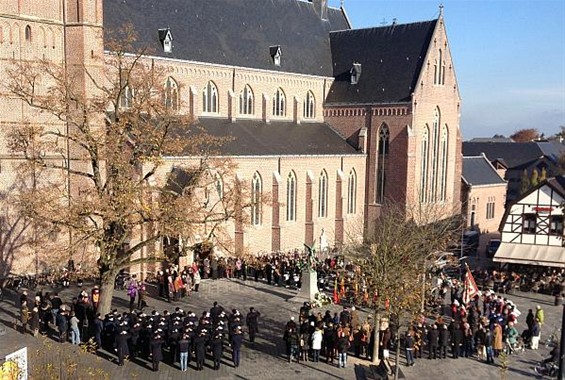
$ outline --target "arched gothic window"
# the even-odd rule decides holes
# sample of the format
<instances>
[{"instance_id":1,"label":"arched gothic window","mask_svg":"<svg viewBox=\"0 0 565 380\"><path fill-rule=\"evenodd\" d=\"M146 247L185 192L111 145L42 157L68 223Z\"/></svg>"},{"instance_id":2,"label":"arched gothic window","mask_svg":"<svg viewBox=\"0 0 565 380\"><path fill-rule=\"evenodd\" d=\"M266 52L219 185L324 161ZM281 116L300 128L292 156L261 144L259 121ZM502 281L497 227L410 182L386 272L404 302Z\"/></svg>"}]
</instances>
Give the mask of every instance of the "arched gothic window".
<instances>
[{"instance_id":1,"label":"arched gothic window","mask_svg":"<svg viewBox=\"0 0 565 380\"><path fill-rule=\"evenodd\" d=\"M318 208L318 217L322 218L327 217L328 195L328 177L326 171L322 169L319 179L319 185Z\"/></svg>"},{"instance_id":2,"label":"arched gothic window","mask_svg":"<svg viewBox=\"0 0 565 380\"><path fill-rule=\"evenodd\" d=\"M438 49L438 58L434 66L434 84L439 85L444 85L445 81L445 63L442 49Z\"/></svg>"},{"instance_id":3,"label":"arched gothic window","mask_svg":"<svg viewBox=\"0 0 565 380\"><path fill-rule=\"evenodd\" d=\"M120 106L125 109L130 109L133 105L133 100L134 92L132 88L128 85L123 88L121 97L120 98Z\"/></svg>"},{"instance_id":4,"label":"arched gothic window","mask_svg":"<svg viewBox=\"0 0 565 380\"><path fill-rule=\"evenodd\" d=\"M431 162L430 160L431 167L429 180L430 186L430 197L429 201L433 203L437 201L438 197L438 186L439 178L438 173L439 169L438 164L439 166L440 132L440 112L438 108L435 109L433 123L432 127L432 131Z\"/></svg>"},{"instance_id":5,"label":"arched gothic window","mask_svg":"<svg viewBox=\"0 0 565 380\"><path fill-rule=\"evenodd\" d=\"M349 174L348 180L348 184L347 207L347 213L350 214L355 214L356 210L356 192L357 182L356 173L354 169L352 169Z\"/></svg>"},{"instance_id":6,"label":"arched gothic window","mask_svg":"<svg viewBox=\"0 0 565 380\"><path fill-rule=\"evenodd\" d=\"M426 125L423 132L421 144L421 162L420 195L420 202L425 204L428 200L428 177L429 161L428 163L429 155L429 129L427 125Z\"/></svg>"},{"instance_id":7,"label":"arched gothic window","mask_svg":"<svg viewBox=\"0 0 565 380\"><path fill-rule=\"evenodd\" d=\"M223 196L224 187L222 178L220 174L216 173L215 178L215 185L216 191L220 200L221 198L222 200Z\"/></svg>"},{"instance_id":8,"label":"arched gothic window","mask_svg":"<svg viewBox=\"0 0 565 380\"><path fill-rule=\"evenodd\" d=\"M249 85L246 85L240 93L239 98L239 111L240 115L254 115L254 98L253 93Z\"/></svg>"},{"instance_id":9,"label":"arched gothic window","mask_svg":"<svg viewBox=\"0 0 565 380\"><path fill-rule=\"evenodd\" d=\"M163 102L164 106L168 109L174 110L174 111L178 110L179 104L178 83L171 77L167 77L165 84L165 88L163 94Z\"/></svg>"},{"instance_id":10,"label":"arched gothic window","mask_svg":"<svg viewBox=\"0 0 565 380\"><path fill-rule=\"evenodd\" d=\"M308 91L306 95L306 97L304 101L303 113L303 117L306 119L311 119L315 117L315 100L314 95L312 91Z\"/></svg>"},{"instance_id":11,"label":"arched gothic window","mask_svg":"<svg viewBox=\"0 0 565 380\"><path fill-rule=\"evenodd\" d=\"M385 171L389 148L389 139L390 135L388 127L385 123L379 128L378 143L378 148L376 153L377 157L376 162L376 175L375 198L376 203L382 204L384 201L385 193L384 195L386 175Z\"/></svg>"},{"instance_id":12,"label":"arched gothic window","mask_svg":"<svg viewBox=\"0 0 565 380\"><path fill-rule=\"evenodd\" d=\"M251 221L252 225L261 225L262 221L262 209L261 205L262 199L262 181L260 176L258 172L255 172L252 179L251 188Z\"/></svg>"},{"instance_id":13,"label":"arched gothic window","mask_svg":"<svg viewBox=\"0 0 565 380\"><path fill-rule=\"evenodd\" d=\"M25 39L27 42L31 42L32 40L32 34L31 27L30 25L26 25L25 30Z\"/></svg>"},{"instance_id":14,"label":"arched gothic window","mask_svg":"<svg viewBox=\"0 0 565 380\"><path fill-rule=\"evenodd\" d=\"M286 104L285 95L282 89L278 88L273 98L273 116L278 116L282 117L286 116Z\"/></svg>"},{"instance_id":15,"label":"arched gothic window","mask_svg":"<svg viewBox=\"0 0 565 380\"><path fill-rule=\"evenodd\" d=\"M296 176L292 170L287 177L287 196L286 203L287 201L286 210L286 221L296 221L296 201L297 197L296 190L297 183L296 182Z\"/></svg>"},{"instance_id":16,"label":"arched gothic window","mask_svg":"<svg viewBox=\"0 0 565 380\"><path fill-rule=\"evenodd\" d=\"M208 113L218 113L218 91L216 85L210 80L205 87L203 91L203 112Z\"/></svg>"},{"instance_id":17,"label":"arched gothic window","mask_svg":"<svg viewBox=\"0 0 565 380\"><path fill-rule=\"evenodd\" d=\"M447 174L448 158L448 129L445 124L442 129L441 138L440 168L439 169L440 182L439 187L439 201L446 201Z\"/></svg>"}]
</instances>

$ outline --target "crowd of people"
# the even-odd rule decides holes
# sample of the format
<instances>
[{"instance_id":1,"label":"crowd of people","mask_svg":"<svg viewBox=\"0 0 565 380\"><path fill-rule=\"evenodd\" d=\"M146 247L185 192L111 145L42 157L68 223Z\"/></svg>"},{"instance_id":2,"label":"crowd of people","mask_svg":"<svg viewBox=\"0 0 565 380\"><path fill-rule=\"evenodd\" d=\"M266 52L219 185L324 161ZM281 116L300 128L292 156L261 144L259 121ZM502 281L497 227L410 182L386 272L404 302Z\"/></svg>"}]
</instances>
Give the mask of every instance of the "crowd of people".
<instances>
[{"instance_id":1,"label":"crowd of people","mask_svg":"<svg viewBox=\"0 0 565 380\"><path fill-rule=\"evenodd\" d=\"M218 369L226 347L230 347L234 366L238 367L244 328L248 332L250 342L254 341L260 314L251 307L245 318L237 309L229 313L215 303L213 307L199 316L190 311L186 312L178 307L173 311L145 313L147 295L146 282L138 281L133 274L122 285L130 299L129 312L119 313L115 310L102 317L96 312L100 298L99 288L95 286L90 293L83 290L67 306L56 293L37 293L32 300L25 292L21 298L21 323L24 333L28 325L33 335L55 333L58 341L79 344L92 339L96 348L115 353L121 366L126 358L148 360L156 371L161 360L174 364L178 362L184 372L194 357L197 371L202 369L207 356L213 359L213 368ZM412 366L418 358L436 359L470 357L491 363L503 352L510 354L524 347L537 350L544 325L544 312L540 305L528 312L521 334L520 312L511 300L493 290L506 291L509 283L523 282L525 278L535 278L547 288L562 295L564 272L554 271L539 275L492 271L476 271L475 277L483 292L464 304L464 282L443 277L435 295L442 303L433 320L420 316L401 337L394 321L380 323L378 357L388 364L389 352L398 344L402 344L407 365ZM356 307L344 307L340 313L322 312L305 302L296 321L294 317L286 324L283 337L289 362L324 360L341 368L347 366L347 356L350 351L357 357L372 359L375 323L369 317L363 320ZM243 259L216 259L212 256L181 269L173 265L159 271L153 280L159 290L159 296L169 301L177 300L199 291L201 279L236 278L264 281L270 285L300 289L305 260L299 251L258 256L247 261ZM335 288L340 296L349 298L346 304L369 305L372 300L356 267L335 256L315 262L320 290ZM451 295L451 305L443 305L443 300Z\"/></svg>"},{"instance_id":2,"label":"crowd of people","mask_svg":"<svg viewBox=\"0 0 565 380\"><path fill-rule=\"evenodd\" d=\"M52 337L62 343L69 342L74 345L85 344L94 351L103 350L116 355L118 365L124 365L125 360L136 360L149 362L153 371L159 371L159 362L164 361L174 366L178 363L178 368L182 371L187 371L192 360L194 360L196 370L203 370L206 360L211 360L213 370L218 370L229 347L234 368L240 367L241 359L241 350L244 338L244 330L248 334L250 342L254 342L258 329L260 312L251 307L245 315L235 308L229 312L215 301L209 310L205 310L199 315L191 311L185 311L180 307L176 307L174 311L165 310L161 313L155 310L146 314L141 309L127 311L120 313L116 309L103 316L97 312L100 298L99 286L95 286L90 293L83 289L70 303L65 303L56 292L46 293L38 292L31 301L28 293L24 291L19 299L20 307L20 328L22 333L30 332L35 336L39 334ZM32 301L31 309L28 305Z\"/></svg>"},{"instance_id":3,"label":"crowd of people","mask_svg":"<svg viewBox=\"0 0 565 380\"><path fill-rule=\"evenodd\" d=\"M338 368L346 368L348 352L352 350L356 357L370 358L374 344L370 317L361 322L359 311L353 306L350 308L346 307L339 313L332 314L328 309L323 315L321 311L313 310L309 302L305 302L299 312L298 321L293 317L286 323L283 338L286 345L286 353L289 363L294 361L298 363L302 361L306 362L310 361L319 362L321 357L325 358L325 363L333 365L335 360Z\"/></svg>"}]
</instances>

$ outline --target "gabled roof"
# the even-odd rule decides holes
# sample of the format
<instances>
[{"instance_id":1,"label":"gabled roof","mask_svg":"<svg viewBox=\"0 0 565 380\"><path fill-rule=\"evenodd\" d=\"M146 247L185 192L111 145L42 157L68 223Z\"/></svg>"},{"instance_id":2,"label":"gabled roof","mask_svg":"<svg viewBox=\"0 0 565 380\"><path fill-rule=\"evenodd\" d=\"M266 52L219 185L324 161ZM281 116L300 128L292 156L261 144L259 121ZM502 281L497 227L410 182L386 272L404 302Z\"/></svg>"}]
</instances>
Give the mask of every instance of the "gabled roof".
<instances>
[{"instance_id":1,"label":"gabled roof","mask_svg":"<svg viewBox=\"0 0 565 380\"><path fill-rule=\"evenodd\" d=\"M500 176L495 169L484 155L468 157L463 157L463 162L462 177L467 184L472 186L491 185L496 185L498 184L505 185L506 181L502 178Z\"/></svg>"},{"instance_id":2,"label":"gabled roof","mask_svg":"<svg viewBox=\"0 0 565 380\"><path fill-rule=\"evenodd\" d=\"M501 160L508 165L510 169L523 167L543 157L556 162L561 154L565 153L565 146L556 141L540 142L528 142L524 143L510 142L471 142L463 142L463 156L476 156L484 153L490 161Z\"/></svg>"},{"instance_id":3,"label":"gabled roof","mask_svg":"<svg viewBox=\"0 0 565 380\"><path fill-rule=\"evenodd\" d=\"M468 141L473 142L478 142L482 143L489 142L495 143L500 142L513 142L515 141L508 137L478 137L470 140Z\"/></svg>"},{"instance_id":4,"label":"gabled roof","mask_svg":"<svg viewBox=\"0 0 565 380\"><path fill-rule=\"evenodd\" d=\"M153 49L148 54L185 60L316 75L332 76L329 31L348 29L349 25L343 10L332 8L328 9L327 20L321 20L312 3L295 0L104 0L104 26L106 30L116 30L127 22L132 23L139 36L136 47ZM169 27L174 38L174 47L171 54L164 53L159 41L159 30ZM270 46L280 45L283 53L280 68L274 65L270 55Z\"/></svg>"},{"instance_id":5,"label":"gabled roof","mask_svg":"<svg viewBox=\"0 0 565 380\"><path fill-rule=\"evenodd\" d=\"M386 103L409 102L414 91L437 21L437 20L407 24L398 24L382 27L341 31L330 33L330 40L333 64L333 75L335 79L328 94L326 103ZM352 85L350 79L350 72L353 62L362 64L363 72L358 84Z\"/></svg>"},{"instance_id":6,"label":"gabled roof","mask_svg":"<svg viewBox=\"0 0 565 380\"><path fill-rule=\"evenodd\" d=\"M226 137L228 141L220 146L218 154L231 156L300 155L343 155L362 154L346 142L325 123L307 123L297 124L293 122L273 121L266 123L261 120L238 120L234 123L227 119L213 118L200 118L196 124L206 133L218 137Z\"/></svg>"},{"instance_id":7,"label":"gabled roof","mask_svg":"<svg viewBox=\"0 0 565 380\"><path fill-rule=\"evenodd\" d=\"M555 190L560 196L565 198L565 176L558 176L547 179L545 183L555 189ZM543 182L542 185L543 187Z\"/></svg>"}]
</instances>

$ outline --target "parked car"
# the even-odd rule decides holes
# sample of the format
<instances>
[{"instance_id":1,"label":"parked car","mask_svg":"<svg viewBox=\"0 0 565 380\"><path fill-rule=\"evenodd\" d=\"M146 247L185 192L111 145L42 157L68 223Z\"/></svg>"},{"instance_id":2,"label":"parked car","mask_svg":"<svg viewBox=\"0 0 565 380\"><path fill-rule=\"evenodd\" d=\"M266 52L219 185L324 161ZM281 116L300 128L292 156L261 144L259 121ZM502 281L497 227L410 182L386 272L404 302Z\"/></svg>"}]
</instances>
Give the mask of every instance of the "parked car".
<instances>
[{"instance_id":1,"label":"parked car","mask_svg":"<svg viewBox=\"0 0 565 380\"><path fill-rule=\"evenodd\" d=\"M465 231L462 236L463 252L463 256L468 256L473 255L477 253L477 249L479 249L479 241L480 235L478 231Z\"/></svg>"},{"instance_id":2,"label":"parked car","mask_svg":"<svg viewBox=\"0 0 565 380\"><path fill-rule=\"evenodd\" d=\"M492 239L488 242L487 249L487 257L489 258L493 258L501 243L501 240L499 239Z\"/></svg>"}]
</instances>

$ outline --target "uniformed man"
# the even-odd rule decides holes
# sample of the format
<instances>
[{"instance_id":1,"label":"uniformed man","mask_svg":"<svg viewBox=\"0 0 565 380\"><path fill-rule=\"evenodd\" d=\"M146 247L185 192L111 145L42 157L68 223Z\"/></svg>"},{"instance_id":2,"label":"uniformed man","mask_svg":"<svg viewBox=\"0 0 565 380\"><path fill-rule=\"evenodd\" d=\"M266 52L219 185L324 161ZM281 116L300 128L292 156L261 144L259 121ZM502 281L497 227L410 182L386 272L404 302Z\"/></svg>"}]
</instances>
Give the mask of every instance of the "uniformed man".
<instances>
[{"instance_id":1,"label":"uniformed man","mask_svg":"<svg viewBox=\"0 0 565 380\"><path fill-rule=\"evenodd\" d=\"M232 360L234 364L234 368L235 368L239 367L240 363L241 355L241 348L243 341L243 334L241 328L242 327L236 327L233 333L230 341L232 348Z\"/></svg>"},{"instance_id":2,"label":"uniformed man","mask_svg":"<svg viewBox=\"0 0 565 380\"><path fill-rule=\"evenodd\" d=\"M256 333L258 332L258 318L261 314L252 307L250 307L250 311L247 315L246 319L246 323L248 327L249 337L250 342L254 342Z\"/></svg>"}]
</instances>

